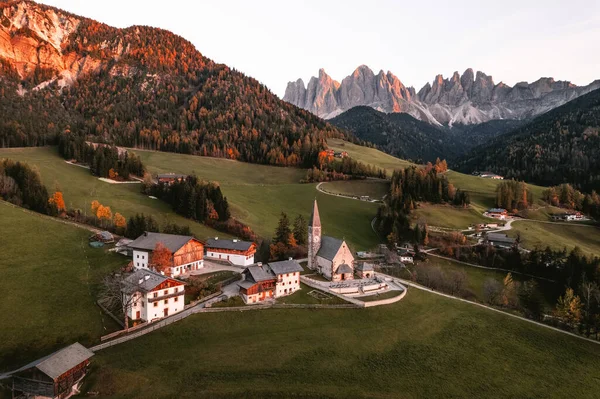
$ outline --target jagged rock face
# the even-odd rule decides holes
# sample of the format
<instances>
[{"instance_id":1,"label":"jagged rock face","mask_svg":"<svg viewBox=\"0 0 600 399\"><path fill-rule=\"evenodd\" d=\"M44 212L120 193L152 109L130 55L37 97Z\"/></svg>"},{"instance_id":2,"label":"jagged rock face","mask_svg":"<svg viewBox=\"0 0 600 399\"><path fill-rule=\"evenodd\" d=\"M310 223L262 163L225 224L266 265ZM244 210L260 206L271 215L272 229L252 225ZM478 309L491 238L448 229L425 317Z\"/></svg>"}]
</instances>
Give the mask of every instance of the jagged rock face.
<instances>
[{"instance_id":1,"label":"jagged rock face","mask_svg":"<svg viewBox=\"0 0 600 399\"><path fill-rule=\"evenodd\" d=\"M87 73L96 72L102 64L102 60L68 50L71 34L76 32L83 19L45 7L37 7L35 3L23 1L0 3L0 60L7 64L22 80L43 70L46 77L52 80L59 79L60 86L69 85L80 76ZM115 58L121 57L124 49L117 44L114 48L113 54Z\"/></svg>"},{"instance_id":2,"label":"jagged rock face","mask_svg":"<svg viewBox=\"0 0 600 399\"><path fill-rule=\"evenodd\" d=\"M331 79L322 68L319 72L319 79L312 78L306 90L302 81L290 82L285 93L284 100L310 111L321 117L328 119L356 106L369 106L383 112L405 112L416 118L436 125L475 124L495 119L525 119L545 112L600 87L600 81L595 81L586 86L580 87L564 81L555 81L551 78L542 78L533 83L521 82L512 87L502 83L495 84L492 77L480 71L475 72L469 68L461 75L456 71L451 78L446 79L441 75L437 75L431 84L427 83L417 93L413 87L405 87L399 79L390 72L385 73L381 71L376 75L365 65L358 68L340 84Z\"/></svg>"}]
</instances>

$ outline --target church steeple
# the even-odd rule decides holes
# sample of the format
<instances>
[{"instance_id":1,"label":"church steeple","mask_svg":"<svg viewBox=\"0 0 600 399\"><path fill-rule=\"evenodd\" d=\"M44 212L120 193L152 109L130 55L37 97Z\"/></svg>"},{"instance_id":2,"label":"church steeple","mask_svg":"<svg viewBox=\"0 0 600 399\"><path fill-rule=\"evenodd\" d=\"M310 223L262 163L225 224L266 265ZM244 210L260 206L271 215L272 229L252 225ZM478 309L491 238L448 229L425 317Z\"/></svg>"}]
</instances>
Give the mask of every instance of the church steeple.
<instances>
[{"instance_id":1,"label":"church steeple","mask_svg":"<svg viewBox=\"0 0 600 399\"><path fill-rule=\"evenodd\" d=\"M319 212L316 198L314 201L313 209L310 220L309 221L309 226L314 227L321 227L321 224Z\"/></svg>"},{"instance_id":2,"label":"church steeple","mask_svg":"<svg viewBox=\"0 0 600 399\"><path fill-rule=\"evenodd\" d=\"M317 270L317 254L321 246L321 224L319 212L317 203L316 199L315 199L311 216L309 221L308 228L308 268L313 270Z\"/></svg>"}]
</instances>

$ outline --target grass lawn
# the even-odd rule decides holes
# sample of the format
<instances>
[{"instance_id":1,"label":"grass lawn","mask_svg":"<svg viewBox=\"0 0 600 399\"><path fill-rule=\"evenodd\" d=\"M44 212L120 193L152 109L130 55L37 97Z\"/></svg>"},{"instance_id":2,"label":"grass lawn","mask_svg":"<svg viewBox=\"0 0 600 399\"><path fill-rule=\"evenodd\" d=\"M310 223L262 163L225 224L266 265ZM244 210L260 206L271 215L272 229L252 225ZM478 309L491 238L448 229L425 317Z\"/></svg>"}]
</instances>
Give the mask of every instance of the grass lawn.
<instances>
[{"instance_id":1,"label":"grass lawn","mask_svg":"<svg viewBox=\"0 0 600 399\"><path fill-rule=\"evenodd\" d=\"M329 304L333 305L340 304L347 304L348 302L336 296L313 288L302 283L301 284L301 289L293 294L279 298L276 301L281 304ZM314 296L308 294L314 291L318 292ZM325 298L326 295L329 298Z\"/></svg>"},{"instance_id":2,"label":"grass lawn","mask_svg":"<svg viewBox=\"0 0 600 399\"><path fill-rule=\"evenodd\" d=\"M479 398L533 397L540 398L596 398L598 393L598 371L600 367L600 346L491 311L411 288L406 297L396 304L366 309L270 310L255 312L231 312L198 314L135 340L98 352L92 361L92 371L85 381L83 391L98 391L101 397L116 396L123 398L153 397L204 398L314 398L421 398L434 397Z\"/></svg>"},{"instance_id":3,"label":"grass lawn","mask_svg":"<svg viewBox=\"0 0 600 399\"><path fill-rule=\"evenodd\" d=\"M104 275L126 264L129 260L124 256L107 252L103 249L93 249L88 244L89 231L61 223L40 215L30 213L2 202L0 206L0 276L0 290L2 297L0 304L0 371L6 371L27 363L75 341L86 345L98 342L101 336L119 329L114 321L102 313L95 303L100 281Z\"/></svg>"},{"instance_id":4,"label":"grass lawn","mask_svg":"<svg viewBox=\"0 0 600 399\"><path fill-rule=\"evenodd\" d=\"M448 205L441 205L420 203L418 208L411 214L415 222L421 219L426 220L429 225L434 226L461 230L465 230L472 224L489 222L492 220L485 217L478 210L473 207L465 208L461 208Z\"/></svg>"},{"instance_id":5,"label":"grass lawn","mask_svg":"<svg viewBox=\"0 0 600 399\"><path fill-rule=\"evenodd\" d=\"M357 299L364 302L368 302L377 301L390 298L393 298L400 295L403 291L394 290L392 291L388 291L383 293L366 296L360 297L356 297L356 300Z\"/></svg>"},{"instance_id":6,"label":"grass lawn","mask_svg":"<svg viewBox=\"0 0 600 399\"><path fill-rule=\"evenodd\" d=\"M224 307L232 307L249 306L244 303L243 299L239 296L229 297L226 301L222 301L214 303L211 307L215 308Z\"/></svg>"},{"instance_id":7,"label":"grass lawn","mask_svg":"<svg viewBox=\"0 0 600 399\"><path fill-rule=\"evenodd\" d=\"M118 212L127 217L140 213L154 216L161 226L168 222L184 226L189 226L193 233L201 239L217 235L226 237L225 233L218 233L214 230L204 225L192 221L174 213L169 205L162 201L151 199L140 192L141 188L140 184L110 184L99 180L91 174L88 169L68 164L59 156L56 147L37 147L29 148L0 149L0 158L9 158L27 163L39 170L43 182L51 193L57 188L63 192L67 208L77 208L90 214L90 205L93 200L97 200L104 205L110 206L113 213Z\"/></svg>"},{"instance_id":8,"label":"grass lawn","mask_svg":"<svg viewBox=\"0 0 600 399\"><path fill-rule=\"evenodd\" d=\"M337 194L356 196L368 196L373 199L377 199L381 200L389 192L390 184L388 181L366 179L368 180L359 180L339 181L327 182L322 184L321 187L325 191Z\"/></svg>"},{"instance_id":9,"label":"grass lawn","mask_svg":"<svg viewBox=\"0 0 600 399\"><path fill-rule=\"evenodd\" d=\"M534 222L536 221L518 221L512 223L512 229L506 232L509 236L514 237L519 233L522 241L521 245L525 248L530 249L537 247L544 249L549 245L552 249L559 250L566 248L570 250L577 246L586 254L592 256L600 256L600 228L593 226L572 224L574 225Z\"/></svg>"},{"instance_id":10,"label":"grass lawn","mask_svg":"<svg viewBox=\"0 0 600 399\"><path fill-rule=\"evenodd\" d=\"M385 169L389 178L392 174L395 169L403 169L408 166L414 165L413 163L400 159L376 149L357 145L340 139L327 139L328 146L336 152L347 151L349 156L353 159L376 167Z\"/></svg>"}]
</instances>

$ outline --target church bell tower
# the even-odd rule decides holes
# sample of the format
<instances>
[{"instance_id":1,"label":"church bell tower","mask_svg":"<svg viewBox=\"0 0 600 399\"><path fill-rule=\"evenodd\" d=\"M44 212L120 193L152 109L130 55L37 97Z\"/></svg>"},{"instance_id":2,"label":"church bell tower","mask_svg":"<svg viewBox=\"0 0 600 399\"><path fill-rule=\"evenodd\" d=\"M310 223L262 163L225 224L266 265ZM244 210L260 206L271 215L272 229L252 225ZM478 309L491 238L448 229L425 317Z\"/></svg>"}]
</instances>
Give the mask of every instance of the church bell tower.
<instances>
[{"instance_id":1,"label":"church bell tower","mask_svg":"<svg viewBox=\"0 0 600 399\"><path fill-rule=\"evenodd\" d=\"M312 270L317 270L317 264L316 257L321 245L321 224L318 207L316 199L315 199L312 213L309 221L308 232L308 268Z\"/></svg>"}]
</instances>

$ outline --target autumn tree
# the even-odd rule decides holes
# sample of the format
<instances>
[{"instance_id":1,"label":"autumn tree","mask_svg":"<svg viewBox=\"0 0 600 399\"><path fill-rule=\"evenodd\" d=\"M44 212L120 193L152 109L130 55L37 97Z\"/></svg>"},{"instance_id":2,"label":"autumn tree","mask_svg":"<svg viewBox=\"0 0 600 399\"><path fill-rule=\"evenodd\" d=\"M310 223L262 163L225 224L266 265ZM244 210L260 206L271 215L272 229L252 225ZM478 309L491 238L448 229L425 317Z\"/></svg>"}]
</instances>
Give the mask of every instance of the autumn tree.
<instances>
[{"instance_id":1,"label":"autumn tree","mask_svg":"<svg viewBox=\"0 0 600 399\"><path fill-rule=\"evenodd\" d=\"M503 281L503 287L501 297L501 301L503 306L512 308L516 307L517 303L517 284L513 281L512 274L508 273Z\"/></svg>"},{"instance_id":2,"label":"autumn tree","mask_svg":"<svg viewBox=\"0 0 600 399\"><path fill-rule=\"evenodd\" d=\"M158 242L155 246L150 259L150 264L156 271L161 272L168 273L169 269L173 264L171 251L161 242Z\"/></svg>"},{"instance_id":3,"label":"autumn tree","mask_svg":"<svg viewBox=\"0 0 600 399\"><path fill-rule=\"evenodd\" d=\"M93 200L91 203L91 211L95 216L96 214L98 209L101 204L97 200Z\"/></svg>"},{"instance_id":4,"label":"autumn tree","mask_svg":"<svg viewBox=\"0 0 600 399\"><path fill-rule=\"evenodd\" d=\"M582 310L583 306L579 297L574 292L570 287L566 289L564 296L559 297L557 304L555 313L557 317L563 320L567 325L571 326L575 326L580 322L582 315Z\"/></svg>"},{"instance_id":5,"label":"autumn tree","mask_svg":"<svg viewBox=\"0 0 600 399\"><path fill-rule=\"evenodd\" d=\"M62 192L58 191L57 191L49 198L48 203L53 206L55 207L55 208L58 212L62 212L66 211L66 206L64 201Z\"/></svg>"},{"instance_id":6,"label":"autumn tree","mask_svg":"<svg viewBox=\"0 0 600 399\"><path fill-rule=\"evenodd\" d=\"M117 212L116 212L113 218L113 222L117 230L121 233L124 231L127 226L127 222L124 216Z\"/></svg>"},{"instance_id":7,"label":"autumn tree","mask_svg":"<svg viewBox=\"0 0 600 399\"><path fill-rule=\"evenodd\" d=\"M106 207L100 204L97 209L96 212L96 216L101 222L103 221L107 221L112 219L112 212L110 207L106 206Z\"/></svg>"}]
</instances>

